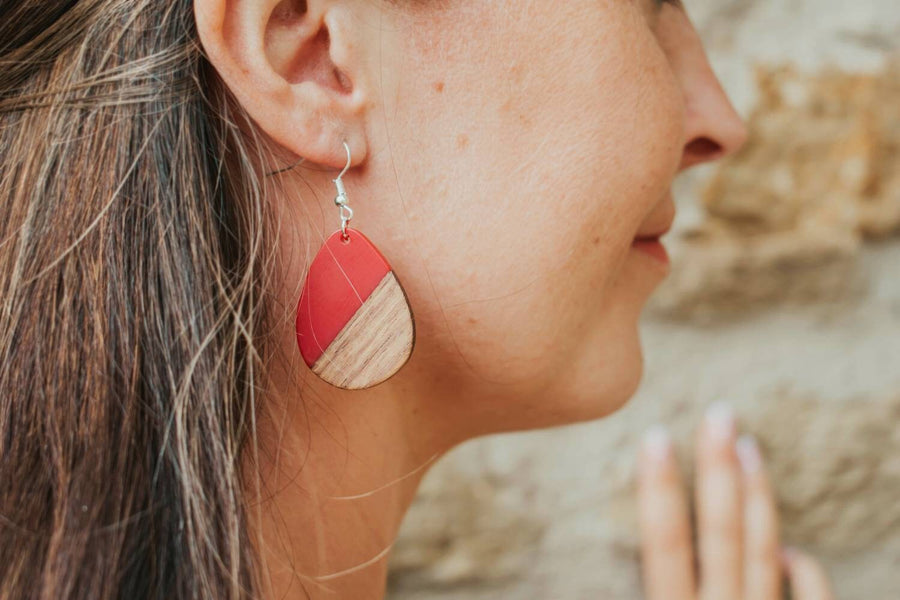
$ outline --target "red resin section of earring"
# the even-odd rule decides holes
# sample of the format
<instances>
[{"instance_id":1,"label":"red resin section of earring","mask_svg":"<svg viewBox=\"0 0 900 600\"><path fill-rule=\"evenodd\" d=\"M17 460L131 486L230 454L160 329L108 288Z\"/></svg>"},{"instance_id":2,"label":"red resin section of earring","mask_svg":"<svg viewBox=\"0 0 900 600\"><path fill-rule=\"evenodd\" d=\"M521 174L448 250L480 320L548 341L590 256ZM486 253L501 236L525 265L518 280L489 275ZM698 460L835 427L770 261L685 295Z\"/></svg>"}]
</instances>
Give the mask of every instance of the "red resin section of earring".
<instances>
[{"instance_id":1,"label":"red resin section of earring","mask_svg":"<svg viewBox=\"0 0 900 600\"><path fill-rule=\"evenodd\" d=\"M377 286L391 270L390 265L373 244L361 232L347 227L349 243L343 241L341 229L330 236L312 262L299 300L296 324L297 341L306 365L312 367L370 296Z\"/></svg>"}]
</instances>

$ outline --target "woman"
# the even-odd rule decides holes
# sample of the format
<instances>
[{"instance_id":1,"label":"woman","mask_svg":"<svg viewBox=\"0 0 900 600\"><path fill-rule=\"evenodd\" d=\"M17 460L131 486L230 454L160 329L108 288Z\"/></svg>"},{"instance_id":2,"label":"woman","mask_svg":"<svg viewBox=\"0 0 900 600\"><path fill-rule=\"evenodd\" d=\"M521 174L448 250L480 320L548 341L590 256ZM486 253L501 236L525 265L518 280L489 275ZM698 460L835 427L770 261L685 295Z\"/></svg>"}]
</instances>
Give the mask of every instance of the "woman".
<instances>
[{"instance_id":1,"label":"woman","mask_svg":"<svg viewBox=\"0 0 900 600\"><path fill-rule=\"evenodd\" d=\"M428 465L455 445L476 436L598 419L623 406L643 375L637 324L643 305L669 269L658 239L669 227L676 211L668 188L677 172L738 150L746 133L714 77L682 5L654 0L570 0L559 4L512 0L172 0L5 0L0 6L0 179L2 303L0 381L0 595L5 598L381 598L388 555L399 524ZM694 577L686 506L669 442L660 430L649 436L641 465L641 503L648 598L779 599L779 547L771 493L752 441L736 446L734 421L718 410L699 434L700 579ZM379 385L345 390L312 373L298 350L296 309L311 259L348 212L333 205L338 178L354 211L353 224L390 260L415 319L415 347ZM827 598L827 585L813 559L794 553L785 562L799 600Z\"/></svg>"}]
</instances>

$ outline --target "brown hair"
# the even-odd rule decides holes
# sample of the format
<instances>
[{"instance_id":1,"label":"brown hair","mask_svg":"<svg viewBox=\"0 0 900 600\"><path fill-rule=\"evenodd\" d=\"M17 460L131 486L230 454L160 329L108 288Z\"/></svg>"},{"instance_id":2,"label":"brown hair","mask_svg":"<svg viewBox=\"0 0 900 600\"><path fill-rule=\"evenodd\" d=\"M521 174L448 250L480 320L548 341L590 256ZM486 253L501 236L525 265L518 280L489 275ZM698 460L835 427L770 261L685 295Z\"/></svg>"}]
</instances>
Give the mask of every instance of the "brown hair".
<instances>
[{"instance_id":1,"label":"brown hair","mask_svg":"<svg viewBox=\"0 0 900 600\"><path fill-rule=\"evenodd\" d=\"M249 158L262 155L266 146L244 128L249 121L218 82L197 41L191 0L4 0L0 5L0 431L0 598L240 598L254 596L258 586L244 515L239 467L267 357L261 334L267 320L263 282L273 271L274 228L263 203L264 181Z\"/></svg>"}]
</instances>

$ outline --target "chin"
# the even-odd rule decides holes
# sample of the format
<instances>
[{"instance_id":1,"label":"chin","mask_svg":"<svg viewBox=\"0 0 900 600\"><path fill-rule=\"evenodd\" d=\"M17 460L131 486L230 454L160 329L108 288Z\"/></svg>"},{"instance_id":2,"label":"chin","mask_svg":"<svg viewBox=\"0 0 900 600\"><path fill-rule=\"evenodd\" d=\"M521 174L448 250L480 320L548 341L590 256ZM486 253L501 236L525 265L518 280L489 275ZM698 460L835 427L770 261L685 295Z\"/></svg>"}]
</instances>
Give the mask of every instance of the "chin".
<instances>
[{"instance_id":1,"label":"chin","mask_svg":"<svg viewBox=\"0 0 900 600\"><path fill-rule=\"evenodd\" d=\"M590 421L607 417L624 407L635 395L643 378L644 366L643 356L639 345L623 354L621 361L616 361L614 368L596 369L587 373L576 382L574 378L570 391L570 423Z\"/></svg>"},{"instance_id":2,"label":"chin","mask_svg":"<svg viewBox=\"0 0 900 600\"><path fill-rule=\"evenodd\" d=\"M602 347L591 355L586 353L580 354L580 363L565 372L556 385L550 386L534 403L542 408L533 412L531 422L517 429L538 429L594 421L611 415L626 405L636 393L642 381L644 370L644 357L636 331L624 340L618 340L616 344Z\"/></svg>"}]
</instances>

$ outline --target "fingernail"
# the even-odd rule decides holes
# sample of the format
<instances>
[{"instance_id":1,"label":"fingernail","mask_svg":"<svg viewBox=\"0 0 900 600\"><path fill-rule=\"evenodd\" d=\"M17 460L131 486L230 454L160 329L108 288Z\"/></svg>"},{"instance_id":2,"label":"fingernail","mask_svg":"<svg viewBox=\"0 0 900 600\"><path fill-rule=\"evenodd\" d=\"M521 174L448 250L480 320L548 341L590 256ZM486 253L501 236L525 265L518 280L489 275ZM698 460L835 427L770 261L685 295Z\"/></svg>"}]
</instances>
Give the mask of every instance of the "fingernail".
<instances>
[{"instance_id":1,"label":"fingernail","mask_svg":"<svg viewBox=\"0 0 900 600\"><path fill-rule=\"evenodd\" d=\"M733 412L730 406L722 402L718 402L711 405L707 411L706 416L706 422L710 433L713 438L719 441L730 441L735 434L736 428L734 416Z\"/></svg>"},{"instance_id":2,"label":"fingernail","mask_svg":"<svg viewBox=\"0 0 900 600\"><path fill-rule=\"evenodd\" d=\"M666 428L662 425L654 425L646 431L643 441L644 448L647 455L654 460L661 461L665 460L671 455L672 447L671 437Z\"/></svg>"},{"instance_id":3,"label":"fingernail","mask_svg":"<svg viewBox=\"0 0 900 600\"><path fill-rule=\"evenodd\" d=\"M747 473L755 473L761 470L762 466L762 456L758 444L753 436L744 434L740 437L736 443L736 452L743 470Z\"/></svg>"}]
</instances>

